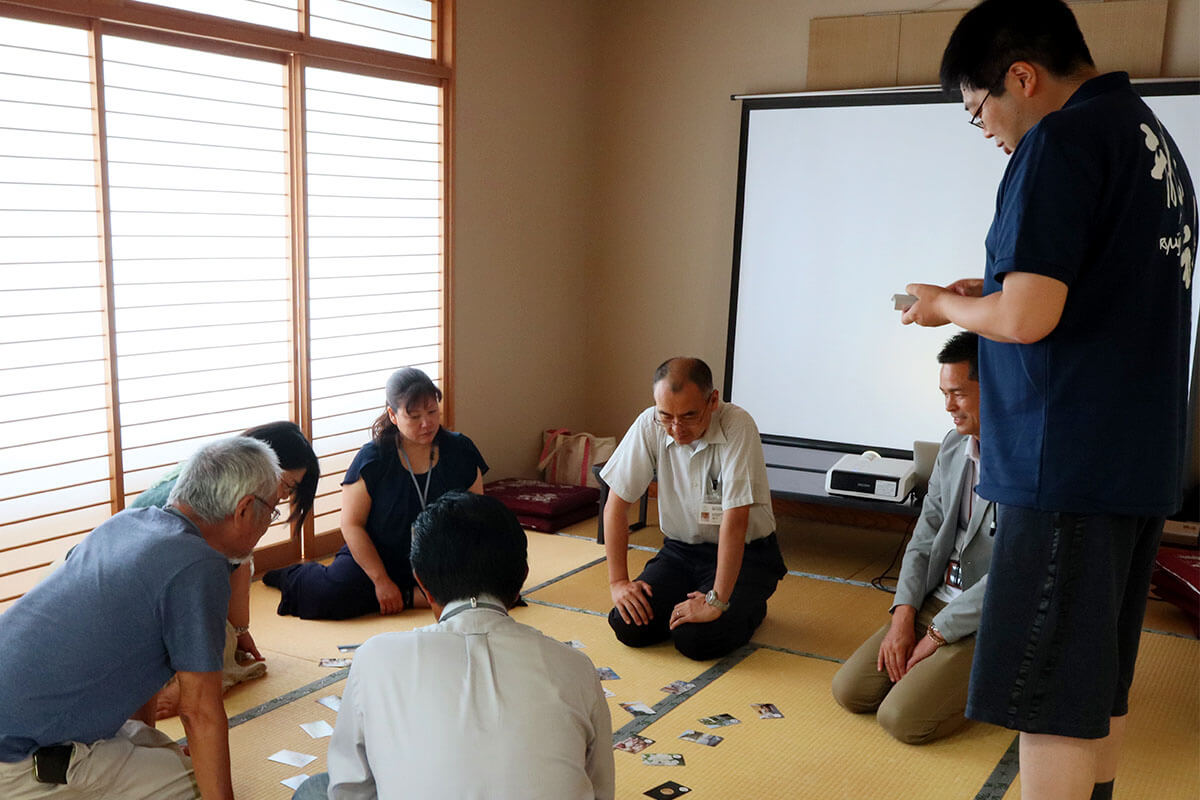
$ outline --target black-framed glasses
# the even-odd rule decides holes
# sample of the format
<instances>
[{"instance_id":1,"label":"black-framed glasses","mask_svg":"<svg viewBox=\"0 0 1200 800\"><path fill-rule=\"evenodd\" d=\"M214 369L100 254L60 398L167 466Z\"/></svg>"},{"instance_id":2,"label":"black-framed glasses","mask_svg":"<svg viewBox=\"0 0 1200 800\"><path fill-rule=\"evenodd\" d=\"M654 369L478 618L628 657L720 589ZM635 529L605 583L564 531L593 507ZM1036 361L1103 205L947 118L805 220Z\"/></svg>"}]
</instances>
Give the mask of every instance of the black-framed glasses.
<instances>
[{"instance_id":1,"label":"black-framed glasses","mask_svg":"<svg viewBox=\"0 0 1200 800\"><path fill-rule=\"evenodd\" d=\"M256 495L252 495L256 501L260 502L267 508L270 514L270 521L272 524L276 522L281 515L280 510L273 504Z\"/></svg>"},{"instance_id":2,"label":"black-framed glasses","mask_svg":"<svg viewBox=\"0 0 1200 800\"><path fill-rule=\"evenodd\" d=\"M985 104L990 97L990 90L989 90L977 108L974 114L969 121L970 124L980 129L984 129L984 124L981 118L982 110Z\"/></svg>"}]
</instances>

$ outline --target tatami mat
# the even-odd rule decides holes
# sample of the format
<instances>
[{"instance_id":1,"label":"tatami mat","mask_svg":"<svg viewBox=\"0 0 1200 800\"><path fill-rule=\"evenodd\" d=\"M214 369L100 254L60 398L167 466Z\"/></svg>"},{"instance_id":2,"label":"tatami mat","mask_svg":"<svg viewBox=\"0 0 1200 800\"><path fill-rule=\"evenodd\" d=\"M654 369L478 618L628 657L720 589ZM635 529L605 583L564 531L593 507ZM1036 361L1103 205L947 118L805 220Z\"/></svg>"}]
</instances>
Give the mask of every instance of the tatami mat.
<instances>
[{"instance_id":1,"label":"tatami mat","mask_svg":"<svg viewBox=\"0 0 1200 800\"><path fill-rule=\"evenodd\" d=\"M789 570L867 582L884 572L900 545L904 534L895 532L853 527L780 515L777 519L777 539ZM892 574L899 573L897 565Z\"/></svg>"},{"instance_id":2,"label":"tatami mat","mask_svg":"<svg viewBox=\"0 0 1200 800\"><path fill-rule=\"evenodd\" d=\"M530 573L525 583L525 591L558 577L604 556L604 547L593 542L571 537L530 531L527 534Z\"/></svg>"},{"instance_id":3,"label":"tatami mat","mask_svg":"<svg viewBox=\"0 0 1200 800\"><path fill-rule=\"evenodd\" d=\"M224 697L227 716L232 717L259 706L329 675L332 670L320 666L313 660L299 658L265 647L259 647L268 665L268 673L263 677L234 686ZM177 740L185 736L182 723L177 716L159 721L156 726Z\"/></svg>"},{"instance_id":4,"label":"tatami mat","mask_svg":"<svg viewBox=\"0 0 1200 800\"><path fill-rule=\"evenodd\" d=\"M310 775L325 771L329 737L312 739L299 725L320 720L333 725L336 720L336 713L315 701L330 694L340 696L344 683L337 683L235 727L230 730L230 751L235 796L242 800L287 800L293 792L278 782L301 773ZM314 761L302 768L269 761L267 757L285 749L317 757Z\"/></svg>"},{"instance_id":5,"label":"tatami mat","mask_svg":"<svg viewBox=\"0 0 1200 800\"><path fill-rule=\"evenodd\" d=\"M1200 796L1200 641L1150 633L1144 633L1141 640L1135 677L1130 696L1130 713L1124 746L1117 774L1114 796L1120 800L1193 800ZM1003 800L1019 800L1021 792L1019 775Z\"/></svg>"},{"instance_id":6,"label":"tatami mat","mask_svg":"<svg viewBox=\"0 0 1200 800\"><path fill-rule=\"evenodd\" d=\"M539 600L597 612L607 613L612 606L608 580L607 563L602 562L527 595ZM628 553L628 568L631 578L635 577L653 556L654 552L638 549L630 549Z\"/></svg>"},{"instance_id":7,"label":"tatami mat","mask_svg":"<svg viewBox=\"0 0 1200 800\"><path fill-rule=\"evenodd\" d=\"M251 587L251 620L256 642L262 647L264 641L270 641L275 649L287 655L313 663L323 657L337 657L339 645L360 644L373 635L389 631L406 630L433 624L435 620L428 608L417 608L389 616L374 614L357 619L337 621L303 620L289 616L280 617L276 612L280 596L280 592L257 581ZM530 572L525 586L533 587L603 557L603 548L591 542L569 537L530 532L527 534Z\"/></svg>"},{"instance_id":8,"label":"tatami mat","mask_svg":"<svg viewBox=\"0 0 1200 800\"><path fill-rule=\"evenodd\" d=\"M921 798L925 800L970 800L980 793L1014 739L1011 732L975 722L948 740L917 748L899 744L880 729L872 715L851 715L835 705L828 688L838 664L887 619L892 595L842 580L865 581L884 570L900 542L900 534L801 520L781 523L781 546L790 569L832 576L834 580L787 575L771 600L767 619L754 636L755 651L720 661L694 662L678 654L669 643L638 650L617 643L605 619L611 604L602 547L594 543L595 518L555 535L529 532L529 607L513 609L513 617L558 640L578 640L595 666L613 669L620 679L605 681L615 731L639 729L656 742L646 752L684 754L686 767L644 766L640 755L616 751L618 798L634 798L669 779L690 787L697 798ZM1177 608L1152 599L1145 627L1179 635L1145 634L1131 704L1130 731L1119 775L1117 796L1126 800L1200 797L1200 647ZM428 609L340 622L304 621L274 614L279 592L256 583L251 590L254 634L271 667L268 677L237 688L225 700L230 717L334 673L317 665L318 658L338 655L337 644L358 644L376 633L424 626L434 621ZM286 800L291 794L279 779L324 771L328 739L310 739L298 724L323 719L333 724L336 714L314 702L327 694L341 694L339 681L235 726L230 733L237 796L254 800ZM687 728L710 733L697 719L719 713L734 714L742 723L710 731L726 738L715 749L676 738ZM266 761L267 756L285 747L318 757L303 769ZM631 536L633 544L657 548L662 533L652 526ZM749 703L774 702L786 716L762 721ZM652 717L637 718L617 705L621 702L641 702L658 709ZM660 689L675 680L698 682L699 688L680 698ZM636 547L628 552L633 576L655 553ZM183 735L177 719L162 724L173 736ZM990 800L1004 791L1004 783L980 795ZM1004 797L1019 800L1019 778Z\"/></svg>"},{"instance_id":9,"label":"tatami mat","mask_svg":"<svg viewBox=\"0 0 1200 800\"><path fill-rule=\"evenodd\" d=\"M837 582L788 575L780 583L769 603L767 618L754 636L754 642L844 660L886 620L892 596L874 589ZM606 564L601 563L577 573L531 594L531 598L577 608L606 613L611 607ZM635 575L654 553L632 549L629 553L630 574Z\"/></svg>"},{"instance_id":10,"label":"tatami mat","mask_svg":"<svg viewBox=\"0 0 1200 800\"><path fill-rule=\"evenodd\" d=\"M1146 612L1143 623L1143 629L1156 632L1169 633L1195 639L1195 631L1187 616L1176 606L1166 601L1152 597L1148 600Z\"/></svg>"},{"instance_id":11,"label":"tatami mat","mask_svg":"<svg viewBox=\"0 0 1200 800\"><path fill-rule=\"evenodd\" d=\"M775 593L769 601L767 618L753 637L754 642L844 661L879 627L889 620L888 611L893 600L893 595L875 589L831 581L787 575L780 583Z\"/></svg>"},{"instance_id":12,"label":"tatami mat","mask_svg":"<svg viewBox=\"0 0 1200 800\"><path fill-rule=\"evenodd\" d=\"M620 707L618 703L642 702L652 707L669 696L660 689L675 680L691 681L710 667L714 662L696 662L681 655L668 643L640 649L627 648L616 640L605 617L532 604L528 607L513 609L514 619L539 629L546 635L561 641L575 639L584 645L582 652L590 658L596 667L608 667L618 674L619 680L603 680L603 685L615 695L608 699L615 732L634 719L629 712Z\"/></svg>"},{"instance_id":13,"label":"tatami mat","mask_svg":"<svg viewBox=\"0 0 1200 800\"><path fill-rule=\"evenodd\" d=\"M1012 733L986 725L971 725L950 741L916 748L901 744L883 732L870 715L851 715L836 705L828 690L837 665L768 650L755 651L706 688L701 689L644 730L643 734L656 741L647 752L683 754L685 767L643 766L640 756L618 752L617 797L634 797L669 778L690 787L696 797L733 798L909 798L957 800L974 797L1012 740ZM725 740L713 748L677 738L688 729L720 735ZM742 723L709 730L698 718L722 713L732 714ZM785 718L760 720L750 703L774 702Z\"/></svg>"}]
</instances>

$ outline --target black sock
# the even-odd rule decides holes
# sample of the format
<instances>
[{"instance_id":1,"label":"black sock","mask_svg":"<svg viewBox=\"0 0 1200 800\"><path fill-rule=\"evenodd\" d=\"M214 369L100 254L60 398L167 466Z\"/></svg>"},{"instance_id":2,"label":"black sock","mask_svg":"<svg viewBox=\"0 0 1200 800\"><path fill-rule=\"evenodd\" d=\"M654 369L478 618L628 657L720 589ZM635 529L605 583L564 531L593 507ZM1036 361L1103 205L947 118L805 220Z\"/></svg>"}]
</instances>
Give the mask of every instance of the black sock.
<instances>
[{"instance_id":1,"label":"black sock","mask_svg":"<svg viewBox=\"0 0 1200 800\"><path fill-rule=\"evenodd\" d=\"M1104 783L1095 783L1090 800L1112 800L1113 795L1114 781L1111 780Z\"/></svg>"}]
</instances>

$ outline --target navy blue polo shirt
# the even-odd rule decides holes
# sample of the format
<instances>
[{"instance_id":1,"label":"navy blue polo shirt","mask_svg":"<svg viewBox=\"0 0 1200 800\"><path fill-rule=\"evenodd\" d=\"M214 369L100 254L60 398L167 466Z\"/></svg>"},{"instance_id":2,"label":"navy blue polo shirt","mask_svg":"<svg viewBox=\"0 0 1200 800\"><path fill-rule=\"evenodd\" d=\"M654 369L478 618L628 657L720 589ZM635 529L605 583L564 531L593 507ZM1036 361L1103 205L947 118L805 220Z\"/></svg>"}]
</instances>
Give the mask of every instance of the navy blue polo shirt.
<instances>
[{"instance_id":1,"label":"navy blue polo shirt","mask_svg":"<svg viewBox=\"0 0 1200 800\"><path fill-rule=\"evenodd\" d=\"M987 258L984 294L1000 291L1007 272L1028 272L1055 278L1069 286L1060 324L1041 341L1026 345L980 340L981 427L984 439L979 495L1001 503L1049 511L1153 515L1173 513L1179 506L1186 419L1190 328L1190 290L1197 235L1196 202L1191 179L1174 141L1130 85L1126 73L1109 73L1085 82L1061 109L1046 116L1020 139L999 187L994 220L986 240Z\"/></svg>"}]
</instances>

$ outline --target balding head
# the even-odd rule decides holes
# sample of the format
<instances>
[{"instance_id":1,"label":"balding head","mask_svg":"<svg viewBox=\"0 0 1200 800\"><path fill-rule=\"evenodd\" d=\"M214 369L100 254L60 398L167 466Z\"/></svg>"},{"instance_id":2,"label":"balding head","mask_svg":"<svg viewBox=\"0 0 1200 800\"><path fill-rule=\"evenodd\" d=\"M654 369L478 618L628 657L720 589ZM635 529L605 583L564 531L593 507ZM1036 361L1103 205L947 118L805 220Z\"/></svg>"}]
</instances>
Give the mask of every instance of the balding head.
<instances>
[{"instance_id":1,"label":"balding head","mask_svg":"<svg viewBox=\"0 0 1200 800\"><path fill-rule=\"evenodd\" d=\"M663 362L655 371L653 383L655 387L661 382L666 381L671 393L680 393L688 383L693 384L700 390L701 395L708 396L712 391L713 387L712 372L708 365L700 359L692 357L675 357Z\"/></svg>"},{"instance_id":2,"label":"balding head","mask_svg":"<svg viewBox=\"0 0 1200 800\"><path fill-rule=\"evenodd\" d=\"M697 440L705 434L718 403L717 391L713 390L711 369L698 358L677 357L665 361L655 372L653 390L657 423L679 444L688 444Z\"/></svg>"}]
</instances>

